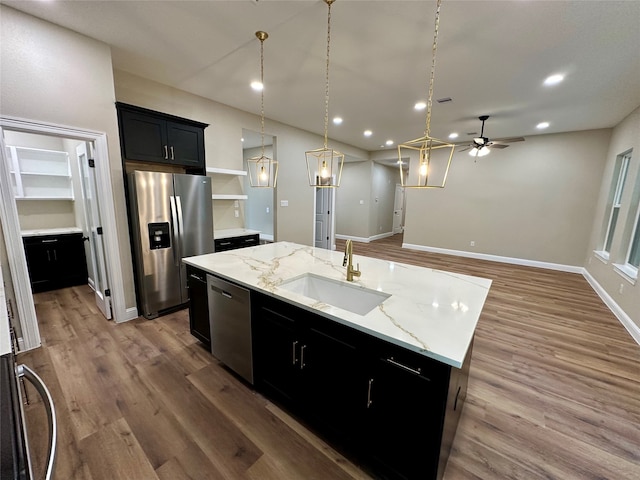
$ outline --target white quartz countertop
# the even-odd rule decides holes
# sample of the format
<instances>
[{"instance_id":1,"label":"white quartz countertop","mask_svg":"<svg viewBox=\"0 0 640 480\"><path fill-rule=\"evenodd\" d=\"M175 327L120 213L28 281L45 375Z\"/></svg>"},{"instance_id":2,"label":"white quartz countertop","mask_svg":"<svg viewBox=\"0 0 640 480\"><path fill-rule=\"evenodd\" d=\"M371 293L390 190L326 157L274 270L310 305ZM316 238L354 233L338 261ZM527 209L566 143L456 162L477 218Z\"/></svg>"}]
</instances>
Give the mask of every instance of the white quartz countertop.
<instances>
[{"instance_id":1,"label":"white quartz countertop","mask_svg":"<svg viewBox=\"0 0 640 480\"><path fill-rule=\"evenodd\" d=\"M66 227L64 228L43 229L31 230L22 230L21 233L22 237L38 236L55 235L67 234L76 233L82 233L82 229L77 227Z\"/></svg>"},{"instance_id":2,"label":"white quartz countertop","mask_svg":"<svg viewBox=\"0 0 640 480\"><path fill-rule=\"evenodd\" d=\"M260 231L253 230L241 228L237 228L233 229L226 229L214 230L214 239L222 239L226 238L239 237L243 236L260 234Z\"/></svg>"},{"instance_id":3,"label":"white quartz countertop","mask_svg":"<svg viewBox=\"0 0 640 480\"><path fill-rule=\"evenodd\" d=\"M346 282L346 268L342 266L344 252L332 251L286 242L280 242L258 246L186 258L183 262L241 285L311 311L330 319L458 368L462 366L491 284L491 280L366 257L357 254L357 244L354 245L353 264L359 263L362 274L351 282ZM384 302L363 316L312 299L280 287L282 282L310 273L365 288L380 291L390 295Z\"/></svg>"},{"instance_id":4,"label":"white quartz countertop","mask_svg":"<svg viewBox=\"0 0 640 480\"><path fill-rule=\"evenodd\" d=\"M1 268L0 271L0 356L11 353L11 339L9 327L9 320L6 309L6 303L4 289L4 283Z\"/></svg>"}]
</instances>

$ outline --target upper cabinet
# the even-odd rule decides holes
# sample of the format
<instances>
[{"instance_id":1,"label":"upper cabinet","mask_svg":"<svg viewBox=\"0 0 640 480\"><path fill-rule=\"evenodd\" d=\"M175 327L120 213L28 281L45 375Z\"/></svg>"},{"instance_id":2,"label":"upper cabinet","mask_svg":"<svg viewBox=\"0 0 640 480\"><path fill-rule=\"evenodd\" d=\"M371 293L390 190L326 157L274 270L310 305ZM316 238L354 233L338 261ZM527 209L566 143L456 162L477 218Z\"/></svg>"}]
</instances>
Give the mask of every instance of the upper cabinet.
<instances>
[{"instance_id":1,"label":"upper cabinet","mask_svg":"<svg viewBox=\"0 0 640 480\"><path fill-rule=\"evenodd\" d=\"M9 161L13 189L15 198L21 200L74 200L69 156L67 152L30 148L14 146L6 146L7 157Z\"/></svg>"},{"instance_id":2,"label":"upper cabinet","mask_svg":"<svg viewBox=\"0 0 640 480\"><path fill-rule=\"evenodd\" d=\"M118 102L117 105L122 155L125 160L168 164L186 167L191 173L205 173L204 129L209 125Z\"/></svg>"}]
</instances>

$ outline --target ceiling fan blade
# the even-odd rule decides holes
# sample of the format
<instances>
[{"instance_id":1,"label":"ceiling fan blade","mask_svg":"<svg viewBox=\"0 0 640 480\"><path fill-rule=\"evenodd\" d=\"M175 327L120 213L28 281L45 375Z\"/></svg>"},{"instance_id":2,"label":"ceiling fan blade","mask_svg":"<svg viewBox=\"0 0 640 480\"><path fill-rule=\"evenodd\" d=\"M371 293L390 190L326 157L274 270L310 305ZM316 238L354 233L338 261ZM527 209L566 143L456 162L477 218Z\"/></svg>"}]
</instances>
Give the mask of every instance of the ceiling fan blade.
<instances>
[{"instance_id":1,"label":"ceiling fan blade","mask_svg":"<svg viewBox=\"0 0 640 480\"><path fill-rule=\"evenodd\" d=\"M497 143L493 143L491 146L491 149L503 149L508 147L510 145L501 144Z\"/></svg>"},{"instance_id":2,"label":"ceiling fan blade","mask_svg":"<svg viewBox=\"0 0 640 480\"><path fill-rule=\"evenodd\" d=\"M463 152L471 149L472 147L470 146L468 146L465 148L457 150L459 152Z\"/></svg>"},{"instance_id":3,"label":"ceiling fan blade","mask_svg":"<svg viewBox=\"0 0 640 480\"><path fill-rule=\"evenodd\" d=\"M513 138L508 138L498 139L494 140L494 142L501 143L512 143L516 142L525 141L525 138L523 137L511 137Z\"/></svg>"}]
</instances>

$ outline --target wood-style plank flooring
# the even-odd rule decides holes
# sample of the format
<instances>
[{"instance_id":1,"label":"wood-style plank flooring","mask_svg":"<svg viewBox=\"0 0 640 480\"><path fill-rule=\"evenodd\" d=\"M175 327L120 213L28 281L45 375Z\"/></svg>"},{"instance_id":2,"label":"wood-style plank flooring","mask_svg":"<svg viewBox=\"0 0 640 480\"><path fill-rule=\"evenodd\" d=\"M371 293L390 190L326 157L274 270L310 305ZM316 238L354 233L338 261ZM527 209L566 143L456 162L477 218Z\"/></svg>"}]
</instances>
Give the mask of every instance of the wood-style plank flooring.
<instances>
[{"instance_id":1,"label":"wood-style plank flooring","mask_svg":"<svg viewBox=\"0 0 640 480\"><path fill-rule=\"evenodd\" d=\"M367 479L372 477L300 423L232 375L189 334L187 310L151 320L140 319L117 325L104 319L96 309L89 287L76 287L35 295L43 347L18 355L18 361L33 367L51 389L58 414L59 439L56 479L116 480L293 479ZM493 283L476 333L467 398L445 475L445 480L492 479L640 479L640 348L580 275L401 249L401 234L368 244L354 243L354 256L364 255L493 279ZM33 450L44 452L46 435L44 412L35 392L27 386L32 404L26 407Z\"/></svg>"}]
</instances>

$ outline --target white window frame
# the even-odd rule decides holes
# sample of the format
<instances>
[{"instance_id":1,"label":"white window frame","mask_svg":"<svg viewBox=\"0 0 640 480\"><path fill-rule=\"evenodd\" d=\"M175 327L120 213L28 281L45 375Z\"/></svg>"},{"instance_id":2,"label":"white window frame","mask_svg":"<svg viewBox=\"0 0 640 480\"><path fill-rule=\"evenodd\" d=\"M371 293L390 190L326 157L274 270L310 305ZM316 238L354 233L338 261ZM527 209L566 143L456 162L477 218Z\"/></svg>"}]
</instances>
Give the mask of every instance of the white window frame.
<instances>
[{"instance_id":1,"label":"white window frame","mask_svg":"<svg viewBox=\"0 0 640 480\"><path fill-rule=\"evenodd\" d=\"M610 210L604 237L602 249L595 253L607 260L609 259L611 247L613 243L613 238L619 217L619 213L621 209L621 202L631 157L631 153L625 153L618 157L620 160L620 167L618 172L618 176L613 194L612 203ZM615 217L615 224L613 221Z\"/></svg>"}]
</instances>

